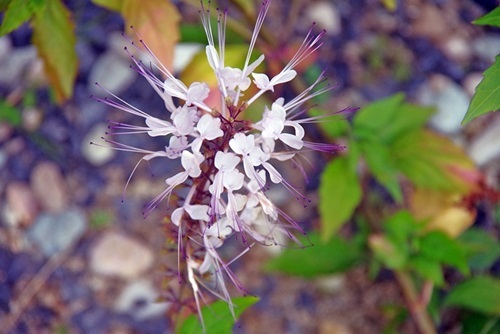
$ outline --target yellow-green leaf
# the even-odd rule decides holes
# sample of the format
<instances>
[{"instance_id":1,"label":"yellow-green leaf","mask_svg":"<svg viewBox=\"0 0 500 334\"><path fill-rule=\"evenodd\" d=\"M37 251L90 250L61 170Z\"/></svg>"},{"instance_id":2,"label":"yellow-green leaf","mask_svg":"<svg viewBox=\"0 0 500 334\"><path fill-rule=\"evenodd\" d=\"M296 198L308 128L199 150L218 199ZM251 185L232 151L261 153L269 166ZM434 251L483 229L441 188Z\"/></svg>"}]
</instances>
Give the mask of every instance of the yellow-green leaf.
<instances>
[{"instance_id":1,"label":"yellow-green leaf","mask_svg":"<svg viewBox=\"0 0 500 334\"><path fill-rule=\"evenodd\" d=\"M138 33L141 38L164 66L168 69L172 69L174 50L175 45L179 39L179 33L180 15L176 7L171 1L161 0L150 0L146 1L130 0L123 0L121 11L128 27L133 26L133 30ZM134 32L131 33L135 36Z\"/></svg>"},{"instance_id":2,"label":"yellow-green leaf","mask_svg":"<svg viewBox=\"0 0 500 334\"><path fill-rule=\"evenodd\" d=\"M35 12L42 10L46 2L42 0L12 0L8 5L3 18L2 23L0 27L0 36L7 34L16 29L22 24L30 19Z\"/></svg>"},{"instance_id":3,"label":"yellow-green leaf","mask_svg":"<svg viewBox=\"0 0 500 334\"><path fill-rule=\"evenodd\" d=\"M472 22L475 24L478 25L489 25L493 26L500 27L500 7L497 7L497 8Z\"/></svg>"},{"instance_id":4,"label":"yellow-green leaf","mask_svg":"<svg viewBox=\"0 0 500 334\"><path fill-rule=\"evenodd\" d=\"M123 1L125 0L92 0L93 3L99 6L101 6L110 10L116 11L120 12L122 7Z\"/></svg>"},{"instance_id":5,"label":"yellow-green leaf","mask_svg":"<svg viewBox=\"0 0 500 334\"><path fill-rule=\"evenodd\" d=\"M466 124L473 119L486 113L500 110L500 55L497 55L495 62L483 74L484 78L483 79L476 88L476 91L472 99L462 124Z\"/></svg>"},{"instance_id":6,"label":"yellow-green leaf","mask_svg":"<svg viewBox=\"0 0 500 334\"><path fill-rule=\"evenodd\" d=\"M55 92L58 102L62 102L72 96L74 82L77 72L78 65L75 47L76 39L74 33L74 25L70 17L70 13L60 0L51 0L46 2L45 7L41 10L36 12L32 20L33 30L33 42L37 47L39 54L43 60L45 71Z\"/></svg>"}]
</instances>

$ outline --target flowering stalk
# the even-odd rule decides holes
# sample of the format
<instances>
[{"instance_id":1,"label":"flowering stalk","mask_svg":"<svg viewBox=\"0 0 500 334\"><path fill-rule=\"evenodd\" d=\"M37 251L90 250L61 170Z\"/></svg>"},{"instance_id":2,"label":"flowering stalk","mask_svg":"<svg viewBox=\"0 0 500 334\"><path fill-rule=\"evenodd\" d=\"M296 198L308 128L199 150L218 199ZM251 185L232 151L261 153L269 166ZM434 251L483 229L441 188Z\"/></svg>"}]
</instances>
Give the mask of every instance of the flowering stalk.
<instances>
[{"instance_id":1,"label":"flowering stalk","mask_svg":"<svg viewBox=\"0 0 500 334\"><path fill-rule=\"evenodd\" d=\"M297 75L296 66L321 46L324 31L314 34L312 26L295 56L279 73L271 78L255 71L265 59L263 55L251 61L257 39L271 1L263 1L258 15L243 68L227 67L224 61L226 12L219 14L216 39L210 20L210 9L201 8L200 15L208 40L206 56L217 79L217 90L221 97L221 105L215 108L205 102L211 92L207 83L195 82L187 87L161 64L144 42L139 41L157 62L146 65L130 53L134 69L145 78L164 101L166 111L159 119L135 107L108 91L112 98L94 98L113 107L144 119L144 125L140 126L114 122L110 123L111 135L130 134L146 134L152 137L167 137L168 143L164 150L154 151L125 145L110 139L103 139L118 149L138 153L142 155L131 176L140 162L158 158L180 161L179 172L165 180L165 190L147 204L144 211L145 217L177 189L187 188L185 197L180 199L170 216L171 223L175 228L178 251L178 283L187 281L191 287L199 315L204 296L202 291L208 291L227 302L234 316L231 298L226 283L227 279L242 292L243 287L228 265L249 250L254 244L277 245L284 235L295 240L293 232L304 233L298 223L274 205L265 194L271 183L282 185L305 206L309 201L295 186L286 181L276 166L276 162L291 161L300 166L295 158L303 151L312 150L333 153L343 148L337 145L305 141L304 124L317 122L328 115L317 117L303 117L306 111L302 106L307 101L331 88L321 85L325 80L324 73L309 87L290 101L279 98L263 110L261 120L254 123L241 118L242 113L260 97L277 86L289 82ZM217 250L232 236L239 239L247 247L230 262L224 262ZM258 89L254 95L244 95L252 84ZM158 71L166 80L156 77Z\"/></svg>"}]
</instances>

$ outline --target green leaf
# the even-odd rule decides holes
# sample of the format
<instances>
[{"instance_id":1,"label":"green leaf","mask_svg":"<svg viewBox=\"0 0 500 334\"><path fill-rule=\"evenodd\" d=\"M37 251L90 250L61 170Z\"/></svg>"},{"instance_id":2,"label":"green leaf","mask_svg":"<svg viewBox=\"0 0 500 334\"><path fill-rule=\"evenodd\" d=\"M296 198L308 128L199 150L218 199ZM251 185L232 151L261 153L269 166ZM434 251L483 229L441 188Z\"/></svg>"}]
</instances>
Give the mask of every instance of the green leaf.
<instances>
[{"instance_id":1,"label":"green leaf","mask_svg":"<svg viewBox=\"0 0 500 334\"><path fill-rule=\"evenodd\" d=\"M2 23L0 27L0 36L7 34L18 28L22 24L30 19L34 13L43 10L44 4L45 6L45 1L41 0L12 0L8 5L7 9L4 15Z\"/></svg>"},{"instance_id":2,"label":"green leaf","mask_svg":"<svg viewBox=\"0 0 500 334\"><path fill-rule=\"evenodd\" d=\"M476 88L476 91L473 97L466 114L461 124L465 124L477 117L486 113L500 110L500 55L497 55L494 64L489 67L483 74L484 78L483 79Z\"/></svg>"},{"instance_id":3,"label":"green leaf","mask_svg":"<svg viewBox=\"0 0 500 334\"><path fill-rule=\"evenodd\" d=\"M370 137L375 137L380 141L384 143L390 143L400 136L406 134L411 131L417 130L423 127L427 120L434 111L432 107L425 107L409 104L404 102L405 96L401 93L384 99L376 101L366 106L357 112L353 122L354 131L355 137L366 137L367 133L371 133Z\"/></svg>"},{"instance_id":4,"label":"green leaf","mask_svg":"<svg viewBox=\"0 0 500 334\"><path fill-rule=\"evenodd\" d=\"M337 138L344 135L348 134L350 128L349 121L345 119L343 115L333 115L327 120L329 121L321 122L317 123L319 127L323 130L325 134L332 138ZM310 117L325 115L328 113L327 111L316 107L312 107L314 108L309 109L308 114Z\"/></svg>"},{"instance_id":5,"label":"green leaf","mask_svg":"<svg viewBox=\"0 0 500 334\"><path fill-rule=\"evenodd\" d=\"M427 188L439 190L463 192L470 191L470 183L457 171L471 171L475 169L474 164L461 148L454 144L450 139L425 130L414 131L395 140L390 149L393 155L394 163L397 169L401 171L405 176L417 186Z\"/></svg>"},{"instance_id":6,"label":"green leaf","mask_svg":"<svg viewBox=\"0 0 500 334\"><path fill-rule=\"evenodd\" d=\"M451 306L455 306L491 315L500 315L500 281L499 279L487 276L482 276L467 280L454 288L448 295L445 300L445 305Z\"/></svg>"},{"instance_id":7,"label":"green leaf","mask_svg":"<svg viewBox=\"0 0 500 334\"><path fill-rule=\"evenodd\" d=\"M319 192L319 203L318 205L321 218L321 234L324 241L328 240L352 215L355 209L359 203L362 195L361 188L356 171L353 167L353 163L349 161L349 157L344 156L335 159L328 164L321 177Z\"/></svg>"},{"instance_id":8,"label":"green leaf","mask_svg":"<svg viewBox=\"0 0 500 334\"><path fill-rule=\"evenodd\" d=\"M403 269L407 264L409 256L409 248L407 243L399 241L395 238L382 235L371 235L368 243L376 258L382 262L387 268L394 269Z\"/></svg>"},{"instance_id":9,"label":"green leaf","mask_svg":"<svg viewBox=\"0 0 500 334\"><path fill-rule=\"evenodd\" d=\"M485 231L474 228L466 231L461 235L458 240L461 244L465 252L469 265L472 269L483 270L488 268L494 264L500 257L500 245L493 235L490 234Z\"/></svg>"},{"instance_id":10,"label":"green leaf","mask_svg":"<svg viewBox=\"0 0 500 334\"><path fill-rule=\"evenodd\" d=\"M6 102L0 99L0 122L7 122L15 126L19 125L21 122L21 115L20 111L16 108L10 105Z\"/></svg>"},{"instance_id":11,"label":"green leaf","mask_svg":"<svg viewBox=\"0 0 500 334\"><path fill-rule=\"evenodd\" d=\"M54 88L57 100L61 102L72 96L73 90L73 85L76 77L78 66L75 48L76 38L74 32L74 25L70 17L70 13L60 0L52 0L47 2L43 10L35 13L33 20L33 42L37 47L38 51L44 62L44 68L53 88Z\"/></svg>"},{"instance_id":12,"label":"green leaf","mask_svg":"<svg viewBox=\"0 0 500 334\"><path fill-rule=\"evenodd\" d=\"M124 0L92 0L93 3L97 5L105 8L109 10L121 12L122 7Z\"/></svg>"},{"instance_id":13,"label":"green leaf","mask_svg":"<svg viewBox=\"0 0 500 334\"><path fill-rule=\"evenodd\" d=\"M437 287L443 286L444 280L442 270L440 263L434 260L422 255L418 255L411 258L408 262L408 267L414 270L424 278L429 280L433 282Z\"/></svg>"},{"instance_id":14,"label":"green leaf","mask_svg":"<svg viewBox=\"0 0 500 334\"><path fill-rule=\"evenodd\" d=\"M398 240L403 241L407 241L420 227L411 213L405 210L403 210L398 212L392 216L384 222L383 227L384 231L390 236L392 236Z\"/></svg>"},{"instance_id":15,"label":"green leaf","mask_svg":"<svg viewBox=\"0 0 500 334\"><path fill-rule=\"evenodd\" d=\"M489 25L493 26L500 27L500 7L497 7L492 11L477 19L473 21L474 24L479 25Z\"/></svg>"},{"instance_id":16,"label":"green leaf","mask_svg":"<svg viewBox=\"0 0 500 334\"><path fill-rule=\"evenodd\" d=\"M500 317L491 317L480 313L470 312L463 315L461 321L461 334L496 334L500 333Z\"/></svg>"},{"instance_id":17,"label":"green leaf","mask_svg":"<svg viewBox=\"0 0 500 334\"><path fill-rule=\"evenodd\" d=\"M389 149L383 143L376 139L371 139L371 140L361 142L361 149L364 155L367 165L377 181L386 188L397 203L401 203L403 198L401 189L399 184L398 171L395 165L393 157Z\"/></svg>"},{"instance_id":18,"label":"green leaf","mask_svg":"<svg viewBox=\"0 0 500 334\"><path fill-rule=\"evenodd\" d=\"M220 300L203 307L201 311L205 326L205 333L232 334L232 328L234 324L234 320L227 304L225 301ZM202 327L199 321L197 314L193 314L186 319L180 328L179 334L196 334L201 333ZM259 299L255 297L240 297L231 299L233 304L236 317L237 318L249 307L256 303Z\"/></svg>"},{"instance_id":19,"label":"green leaf","mask_svg":"<svg viewBox=\"0 0 500 334\"><path fill-rule=\"evenodd\" d=\"M266 265L266 270L279 271L291 275L300 276L306 278L313 278L322 275L343 272L349 269L361 261L362 257L361 247L336 236L325 243L320 242L320 236L316 234L310 234L308 240L314 244L306 248L294 249L285 249L281 255L269 261Z\"/></svg>"},{"instance_id":20,"label":"green leaf","mask_svg":"<svg viewBox=\"0 0 500 334\"><path fill-rule=\"evenodd\" d=\"M5 12L7 9L9 5L12 1L13 0L0 0L0 12Z\"/></svg>"},{"instance_id":21,"label":"green leaf","mask_svg":"<svg viewBox=\"0 0 500 334\"><path fill-rule=\"evenodd\" d=\"M430 259L453 266L460 270L463 274L467 274L469 271L464 252L459 243L443 232L439 231L432 231L420 238L420 253Z\"/></svg>"}]
</instances>

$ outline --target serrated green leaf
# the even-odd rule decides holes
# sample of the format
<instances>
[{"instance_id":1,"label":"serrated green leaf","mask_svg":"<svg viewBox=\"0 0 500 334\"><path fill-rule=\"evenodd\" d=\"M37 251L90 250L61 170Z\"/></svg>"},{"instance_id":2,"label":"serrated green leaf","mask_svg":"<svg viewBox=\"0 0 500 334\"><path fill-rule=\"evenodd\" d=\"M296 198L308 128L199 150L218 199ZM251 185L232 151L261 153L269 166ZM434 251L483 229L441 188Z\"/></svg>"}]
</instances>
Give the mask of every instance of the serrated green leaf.
<instances>
[{"instance_id":1,"label":"serrated green leaf","mask_svg":"<svg viewBox=\"0 0 500 334\"><path fill-rule=\"evenodd\" d=\"M466 114L461 124L465 124L473 119L489 112L500 111L500 55L497 55L495 61L483 74L484 77L477 87Z\"/></svg>"},{"instance_id":2,"label":"serrated green leaf","mask_svg":"<svg viewBox=\"0 0 500 334\"><path fill-rule=\"evenodd\" d=\"M356 245L336 236L332 238L325 243L321 242L319 234L311 234L304 243L310 242L314 245L305 248L295 249L286 249L277 257L269 261L266 265L267 270L282 272L291 275L300 276L306 278L313 278L322 275L343 272L349 269L362 260L362 252L360 246Z\"/></svg>"},{"instance_id":3,"label":"serrated green leaf","mask_svg":"<svg viewBox=\"0 0 500 334\"><path fill-rule=\"evenodd\" d=\"M97 5L105 8L109 10L121 12L122 7L123 3L124 0L91 0L93 3Z\"/></svg>"},{"instance_id":4,"label":"serrated green leaf","mask_svg":"<svg viewBox=\"0 0 500 334\"><path fill-rule=\"evenodd\" d=\"M375 138L369 141L365 141L361 143L361 149L364 155L367 165L377 181L386 188L397 203L401 203L403 198L401 189L398 177L399 173L395 165L393 157L388 147Z\"/></svg>"},{"instance_id":5,"label":"serrated green leaf","mask_svg":"<svg viewBox=\"0 0 500 334\"><path fill-rule=\"evenodd\" d=\"M477 19L473 21L474 24L479 25L489 25L493 26L500 27L500 7L497 7L492 11Z\"/></svg>"},{"instance_id":6,"label":"serrated green leaf","mask_svg":"<svg viewBox=\"0 0 500 334\"><path fill-rule=\"evenodd\" d=\"M361 188L356 171L352 166L353 164L348 157L344 156L335 159L328 164L322 175L319 190L319 203L318 205L321 218L321 230L322 240L326 241L350 218L361 199Z\"/></svg>"},{"instance_id":7,"label":"serrated green leaf","mask_svg":"<svg viewBox=\"0 0 500 334\"><path fill-rule=\"evenodd\" d=\"M201 311L205 326L205 333L231 334L234 323L233 317L226 302L221 300L220 300L203 307ZM193 314L186 319L180 328L178 334L197 334L202 332L202 327L199 321L197 314ZM237 318L249 307L258 302L258 298L250 296L251 297L241 297L233 298L232 301L234 305L234 311Z\"/></svg>"},{"instance_id":8,"label":"serrated green leaf","mask_svg":"<svg viewBox=\"0 0 500 334\"><path fill-rule=\"evenodd\" d=\"M33 42L37 47L38 51L44 62L44 69L56 94L56 98L60 103L72 96L74 82L77 74L78 64L75 48L76 38L74 32L74 25L70 17L70 13L60 0L47 1L43 10L36 12L33 19Z\"/></svg>"},{"instance_id":9,"label":"serrated green leaf","mask_svg":"<svg viewBox=\"0 0 500 334\"><path fill-rule=\"evenodd\" d=\"M499 279L487 276L482 276L467 280L454 288L448 295L445 300L445 305L451 306L455 306L483 313L497 316L500 315L500 281Z\"/></svg>"},{"instance_id":10,"label":"serrated green leaf","mask_svg":"<svg viewBox=\"0 0 500 334\"><path fill-rule=\"evenodd\" d=\"M408 262L408 267L412 269L419 274L425 279L432 281L437 287L443 286L444 280L442 270L440 263L434 260L422 255L418 255L411 258Z\"/></svg>"},{"instance_id":11,"label":"serrated green leaf","mask_svg":"<svg viewBox=\"0 0 500 334\"><path fill-rule=\"evenodd\" d=\"M21 122L21 115L20 111L16 108L8 104L4 101L0 99L0 122L7 122L15 126L19 125Z\"/></svg>"},{"instance_id":12,"label":"serrated green leaf","mask_svg":"<svg viewBox=\"0 0 500 334\"><path fill-rule=\"evenodd\" d=\"M35 12L42 11L46 1L40 0L12 0L8 5L7 9L4 15L2 23L0 27L0 36L7 34L18 28L22 24L29 20Z\"/></svg>"},{"instance_id":13,"label":"serrated green leaf","mask_svg":"<svg viewBox=\"0 0 500 334\"><path fill-rule=\"evenodd\" d=\"M458 239L462 246L468 259L468 262L471 269L483 270L488 268L496 262L500 257L500 245L493 235L485 231L474 228L463 232Z\"/></svg>"},{"instance_id":14,"label":"serrated green leaf","mask_svg":"<svg viewBox=\"0 0 500 334\"><path fill-rule=\"evenodd\" d=\"M469 270L466 261L465 254L460 245L460 243L453 239L443 232L439 231L431 231L420 238L420 254L438 262L453 266L460 270L464 274L468 274Z\"/></svg>"}]
</instances>

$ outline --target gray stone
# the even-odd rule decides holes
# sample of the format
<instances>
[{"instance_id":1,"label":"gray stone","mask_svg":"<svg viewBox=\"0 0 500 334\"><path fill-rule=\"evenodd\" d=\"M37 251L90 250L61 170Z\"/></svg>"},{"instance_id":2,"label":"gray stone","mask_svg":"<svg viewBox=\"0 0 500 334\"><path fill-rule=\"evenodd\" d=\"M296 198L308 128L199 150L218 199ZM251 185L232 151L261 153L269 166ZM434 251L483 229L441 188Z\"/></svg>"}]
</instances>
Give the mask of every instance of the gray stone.
<instances>
[{"instance_id":1,"label":"gray stone","mask_svg":"<svg viewBox=\"0 0 500 334\"><path fill-rule=\"evenodd\" d=\"M469 97L462 87L456 84L447 77L440 75L433 75L430 79L420 90L417 97L419 102L424 105L431 105L437 107L437 111L431 118L430 123L434 128L441 132L448 134L453 134L459 132L461 128L461 123L467 111L470 101Z\"/></svg>"},{"instance_id":2,"label":"gray stone","mask_svg":"<svg viewBox=\"0 0 500 334\"><path fill-rule=\"evenodd\" d=\"M48 213L44 213L38 216L31 228L27 232L27 237L29 242L39 249L44 256L50 257L66 249L78 241L85 232L87 227L87 219L84 213L76 208L58 214Z\"/></svg>"},{"instance_id":3,"label":"gray stone","mask_svg":"<svg viewBox=\"0 0 500 334\"><path fill-rule=\"evenodd\" d=\"M165 302L158 302L157 300L159 296L158 292L154 288L150 281L140 280L129 283L122 291L115 303L114 308L118 313L129 313L138 321L146 320L152 318L161 316L165 313L169 306L169 304Z\"/></svg>"},{"instance_id":4,"label":"gray stone","mask_svg":"<svg viewBox=\"0 0 500 334\"><path fill-rule=\"evenodd\" d=\"M475 54L482 59L489 62L494 63L496 55L500 54L500 35L496 34L490 34L483 36L479 37L472 42L472 48Z\"/></svg>"},{"instance_id":5,"label":"gray stone","mask_svg":"<svg viewBox=\"0 0 500 334\"><path fill-rule=\"evenodd\" d=\"M15 83L19 82L20 78L29 73L29 66L34 63L37 59L37 52L35 46L27 46L29 47L17 48L12 50L0 63L0 84L7 85L11 85Z\"/></svg>"},{"instance_id":6,"label":"gray stone","mask_svg":"<svg viewBox=\"0 0 500 334\"><path fill-rule=\"evenodd\" d=\"M147 247L141 243L127 236L117 232L108 232L101 237L93 247L90 252L90 268L95 272L99 274L119 277L125 279L132 279L142 274L153 264L154 258L153 252Z\"/></svg>"},{"instance_id":7,"label":"gray stone","mask_svg":"<svg viewBox=\"0 0 500 334\"><path fill-rule=\"evenodd\" d=\"M69 195L66 182L59 167L54 163L46 161L35 165L31 174L31 186L41 206L45 211L52 212L61 212L68 206L69 200Z\"/></svg>"},{"instance_id":8,"label":"gray stone","mask_svg":"<svg viewBox=\"0 0 500 334\"><path fill-rule=\"evenodd\" d=\"M333 2L329 1L321 1L319 2L314 2L307 5L306 14L309 19L317 23L319 27L326 30L326 34L331 35L338 35L341 31L342 27L340 14L337 8Z\"/></svg>"},{"instance_id":9,"label":"gray stone","mask_svg":"<svg viewBox=\"0 0 500 334\"><path fill-rule=\"evenodd\" d=\"M6 205L4 208L3 214L6 222L11 226L26 225L30 225L36 217L38 213L38 204L34 195L30 188L27 184L20 182L10 182L6 188Z\"/></svg>"},{"instance_id":10,"label":"gray stone","mask_svg":"<svg viewBox=\"0 0 500 334\"><path fill-rule=\"evenodd\" d=\"M116 154L115 150L107 144L102 141L101 137L103 137L108 129L105 124L99 123L91 128L82 141L81 146L81 151L86 160L92 164L96 166L101 166L113 159Z\"/></svg>"},{"instance_id":11,"label":"gray stone","mask_svg":"<svg viewBox=\"0 0 500 334\"><path fill-rule=\"evenodd\" d=\"M101 86L115 94L118 95L127 89L137 77L137 72L130 68L131 60L126 59L114 53L108 51L99 57L89 73L88 89L91 93L100 96L105 96L108 94L102 89L94 84L98 82Z\"/></svg>"},{"instance_id":12,"label":"gray stone","mask_svg":"<svg viewBox=\"0 0 500 334\"><path fill-rule=\"evenodd\" d=\"M482 166L495 159L500 157L500 115L494 115L495 121L490 124L485 130L480 132L472 141L468 148L468 152L473 160L479 165Z\"/></svg>"}]
</instances>

